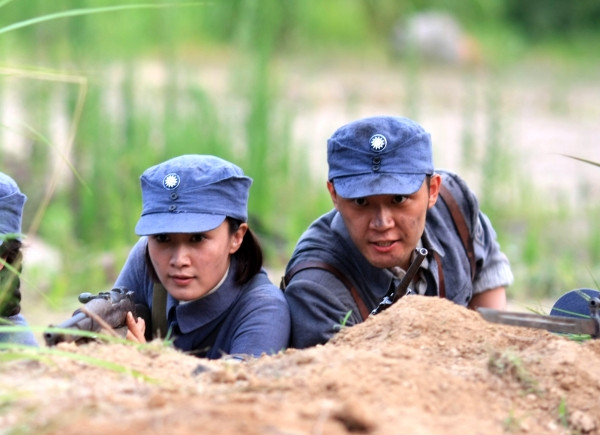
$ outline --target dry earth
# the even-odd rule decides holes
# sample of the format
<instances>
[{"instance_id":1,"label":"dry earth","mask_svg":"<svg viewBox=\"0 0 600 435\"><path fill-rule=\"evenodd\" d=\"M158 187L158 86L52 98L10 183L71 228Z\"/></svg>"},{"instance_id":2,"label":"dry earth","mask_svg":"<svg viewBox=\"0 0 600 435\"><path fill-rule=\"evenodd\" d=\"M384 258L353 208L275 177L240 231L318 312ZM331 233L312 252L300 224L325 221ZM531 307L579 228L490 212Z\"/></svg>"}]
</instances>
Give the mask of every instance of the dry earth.
<instances>
[{"instance_id":1,"label":"dry earth","mask_svg":"<svg viewBox=\"0 0 600 435\"><path fill-rule=\"evenodd\" d=\"M295 434L396 433L427 434L574 433L600 433L600 414L598 396L600 389L600 340L577 342L545 331L487 323L478 314L438 298L405 297L390 309L360 325L342 330L329 344L303 350L292 350L239 363L223 360L211 361L192 357L155 343L141 348L120 344L62 345L57 349L64 353L0 364L0 433L72 434L191 433Z\"/></svg>"}]
</instances>

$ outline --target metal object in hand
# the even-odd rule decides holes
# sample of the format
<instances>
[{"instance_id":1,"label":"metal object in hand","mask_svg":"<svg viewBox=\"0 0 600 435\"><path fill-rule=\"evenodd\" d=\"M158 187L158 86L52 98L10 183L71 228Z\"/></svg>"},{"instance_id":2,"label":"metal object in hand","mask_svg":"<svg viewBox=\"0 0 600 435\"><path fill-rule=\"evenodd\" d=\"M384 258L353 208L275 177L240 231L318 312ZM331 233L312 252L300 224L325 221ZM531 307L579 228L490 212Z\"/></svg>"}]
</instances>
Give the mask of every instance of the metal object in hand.
<instances>
[{"instance_id":1,"label":"metal object in hand","mask_svg":"<svg viewBox=\"0 0 600 435\"><path fill-rule=\"evenodd\" d=\"M396 287L385 295L379 304L371 313L371 315L375 315L388 308L404 295L412 293L412 292L408 287L418 271L421 264L426 257L428 253L427 249L423 248L416 248L415 251L416 255L415 258L410 265L404 276Z\"/></svg>"}]
</instances>

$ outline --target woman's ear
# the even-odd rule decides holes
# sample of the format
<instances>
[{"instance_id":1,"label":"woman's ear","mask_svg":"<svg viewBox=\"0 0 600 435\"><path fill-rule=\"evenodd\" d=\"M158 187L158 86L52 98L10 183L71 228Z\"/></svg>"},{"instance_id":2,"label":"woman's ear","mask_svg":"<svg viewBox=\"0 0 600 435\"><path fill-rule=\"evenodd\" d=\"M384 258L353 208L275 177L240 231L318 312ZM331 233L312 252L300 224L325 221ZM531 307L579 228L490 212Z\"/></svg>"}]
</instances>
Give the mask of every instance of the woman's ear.
<instances>
[{"instance_id":1,"label":"woman's ear","mask_svg":"<svg viewBox=\"0 0 600 435\"><path fill-rule=\"evenodd\" d=\"M232 236L230 248L229 253L234 254L240 247L243 241L243 239L248 229L248 223L241 223L239 227Z\"/></svg>"}]
</instances>

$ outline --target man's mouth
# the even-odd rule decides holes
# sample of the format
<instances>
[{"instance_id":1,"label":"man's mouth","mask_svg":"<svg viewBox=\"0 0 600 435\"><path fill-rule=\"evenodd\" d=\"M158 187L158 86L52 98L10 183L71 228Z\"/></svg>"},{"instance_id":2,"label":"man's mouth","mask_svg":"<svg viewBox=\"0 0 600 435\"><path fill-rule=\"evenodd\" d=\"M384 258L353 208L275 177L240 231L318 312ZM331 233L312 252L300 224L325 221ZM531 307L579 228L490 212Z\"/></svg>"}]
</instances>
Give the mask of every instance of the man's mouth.
<instances>
[{"instance_id":1,"label":"man's mouth","mask_svg":"<svg viewBox=\"0 0 600 435\"><path fill-rule=\"evenodd\" d=\"M388 247L395 243L396 243L395 239L394 241L381 241L371 242L375 245L379 247Z\"/></svg>"}]
</instances>

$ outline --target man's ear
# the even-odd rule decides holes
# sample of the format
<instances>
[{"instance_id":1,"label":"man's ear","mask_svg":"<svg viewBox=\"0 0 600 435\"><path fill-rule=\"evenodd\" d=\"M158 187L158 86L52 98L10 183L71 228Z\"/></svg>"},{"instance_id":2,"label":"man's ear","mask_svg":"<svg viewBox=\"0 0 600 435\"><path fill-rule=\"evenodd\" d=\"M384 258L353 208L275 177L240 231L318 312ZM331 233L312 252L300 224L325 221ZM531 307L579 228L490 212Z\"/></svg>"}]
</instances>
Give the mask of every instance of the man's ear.
<instances>
[{"instance_id":1,"label":"man's ear","mask_svg":"<svg viewBox=\"0 0 600 435\"><path fill-rule=\"evenodd\" d=\"M432 208L437 201L442 181L441 175L435 173L430 176L429 187L429 195L428 208Z\"/></svg>"},{"instance_id":2,"label":"man's ear","mask_svg":"<svg viewBox=\"0 0 600 435\"><path fill-rule=\"evenodd\" d=\"M327 181L327 187L331 197L334 206L337 210L337 194L334 187L333 183L331 181Z\"/></svg>"}]
</instances>

